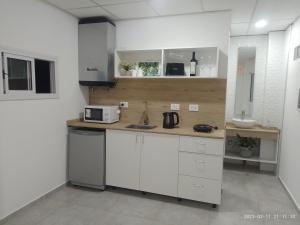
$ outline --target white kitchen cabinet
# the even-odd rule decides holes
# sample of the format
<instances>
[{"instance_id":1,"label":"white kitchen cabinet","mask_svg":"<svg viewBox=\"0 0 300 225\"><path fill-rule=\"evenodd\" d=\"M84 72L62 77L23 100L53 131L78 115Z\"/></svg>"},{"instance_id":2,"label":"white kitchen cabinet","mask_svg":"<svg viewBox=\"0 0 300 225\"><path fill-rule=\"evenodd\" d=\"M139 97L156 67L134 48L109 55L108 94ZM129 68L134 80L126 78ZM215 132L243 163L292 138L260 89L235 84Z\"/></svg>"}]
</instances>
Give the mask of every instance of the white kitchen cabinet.
<instances>
[{"instance_id":1,"label":"white kitchen cabinet","mask_svg":"<svg viewBox=\"0 0 300 225\"><path fill-rule=\"evenodd\" d=\"M199 201L208 202L214 204L221 204L221 198L222 177L223 167L224 139L218 139L195 137L180 136L179 159L179 170L178 193L178 197L188 199Z\"/></svg>"},{"instance_id":2,"label":"white kitchen cabinet","mask_svg":"<svg viewBox=\"0 0 300 225\"><path fill-rule=\"evenodd\" d=\"M140 142L141 138L140 133L136 132L132 132L113 130L107 130L106 133L106 181L107 185L139 190L140 168Z\"/></svg>"},{"instance_id":3,"label":"white kitchen cabinet","mask_svg":"<svg viewBox=\"0 0 300 225\"><path fill-rule=\"evenodd\" d=\"M215 155L223 155L224 151L224 139L219 139L205 138L195 137L181 136L180 139L180 151L197 153Z\"/></svg>"},{"instance_id":4,"label":"white kitchen cabinet","mask_svg":"<svg viewBox=\"0 0 300 225\"><path fill-rule=\"evenodd\" d=\"M198 154L186 152L180 152L179 155L179 174L181 175L185 175L204 178L220 180L222 178L223 164L223 157L221 156L208 155L202 154Z\"/></svg>"},{"instance_id":5,"label":"white kitchen cabinet","mask_svg":"<svg viewBox=\"0 0 300 225\"><path fill-rule=\"evenodd\" d=\"M220 204L221 202L221 180L215 180L185 176L181 176L180 174L179 178L178 189L178 195L183 198L198 201L207 202L215 204Z\"/></svg>"},{"instance_id":6,"label":"white kitchen cabinet","mask_svg":"<svg viewBox=\"0 0 300 225\"><path fill-rule=\"evenodd\" d=\"M214 204L220 204L221 200L222 173L223 171L223 153L224 139L219 139L160 134L129 131L107 130L106 135L106 175L107 185L137 190L193 200L206 202Z\"/></svg>"},{"instance_id":7,"label":"white kitchen cabinet","mask_svg":"<svg viewBox=\"0 0 300 225\"><path fill-rule=\"evenodd\" d=\"M151 134L144 134L142 139L141 158L140 188L143 192L144 191L155 193L172 196L177 196L178 174L178 158L179 136L173 135Z\"/></svg>"}]
</instances>

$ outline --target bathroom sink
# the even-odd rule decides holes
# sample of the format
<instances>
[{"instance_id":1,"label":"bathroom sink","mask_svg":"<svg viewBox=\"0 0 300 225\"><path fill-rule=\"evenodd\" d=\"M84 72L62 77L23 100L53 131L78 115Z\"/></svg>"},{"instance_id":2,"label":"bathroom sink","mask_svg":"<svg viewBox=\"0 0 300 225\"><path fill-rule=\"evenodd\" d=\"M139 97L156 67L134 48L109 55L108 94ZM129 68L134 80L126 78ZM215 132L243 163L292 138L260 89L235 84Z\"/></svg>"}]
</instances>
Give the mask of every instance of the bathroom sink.
<instances>
[{"instance_id":1,"label":"bathroom sink","mask_svg":"<svg viewBox=\"0 0 300 225\"><path fill-rule=\"evenodd\" d=\"M254 127L256 123L256 121L252 119L245 119L236 118L232 119L233 124L237 127L240 128L244 128L249 129Z\"/></svg>"},{"instance_id":2,"label":"bathroom sink","mask_svg":"<svg viewBox=\"0 0 300 225\"><path fill-rule=\"evenodd\" d=\"M137 124L131 124L127 126L126 127L126 128L137 129L153 129L157 127L158 126L153 125L149 125Z\"/></svg>"}]
</instances>

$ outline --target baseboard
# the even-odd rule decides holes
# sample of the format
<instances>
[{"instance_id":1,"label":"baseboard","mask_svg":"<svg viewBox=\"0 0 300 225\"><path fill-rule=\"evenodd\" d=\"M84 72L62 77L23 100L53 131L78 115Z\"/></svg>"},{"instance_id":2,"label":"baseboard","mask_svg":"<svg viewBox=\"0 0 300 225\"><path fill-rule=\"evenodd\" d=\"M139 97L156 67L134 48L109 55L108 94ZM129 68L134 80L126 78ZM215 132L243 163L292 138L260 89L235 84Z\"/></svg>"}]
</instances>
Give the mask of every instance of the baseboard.
<instances>
[{"instance_id":1,"label":"baseboard","mask_svg":"<svg viewBox=\"0 0 300 225\"><path fill-rule=\"evenodd\" d=\"M2 219L0 219L0 225L2 225L6 223L10 218L14 216L19 212L24 209L31 206L38 201L43 199L50 195L50 194L54 193L67 185L66 181L65 183L61 184L56 187L52 189L48 192L39 196L39 197L24 205L20 207L16 210L10 213Z\"/></svg>"},{"instance_id":2,"label":"baseboard","mask_svg":"<svg viewBox=\"0 0 300 225\"><path fill-rule=\"evenodd\" d=\"M282 184L287 192L289 196L295 205L298 211L300 212L300 206L297 202L293 195L285 183L279 175L278 177L279 179Z\"/></svg>"}]
</instances>

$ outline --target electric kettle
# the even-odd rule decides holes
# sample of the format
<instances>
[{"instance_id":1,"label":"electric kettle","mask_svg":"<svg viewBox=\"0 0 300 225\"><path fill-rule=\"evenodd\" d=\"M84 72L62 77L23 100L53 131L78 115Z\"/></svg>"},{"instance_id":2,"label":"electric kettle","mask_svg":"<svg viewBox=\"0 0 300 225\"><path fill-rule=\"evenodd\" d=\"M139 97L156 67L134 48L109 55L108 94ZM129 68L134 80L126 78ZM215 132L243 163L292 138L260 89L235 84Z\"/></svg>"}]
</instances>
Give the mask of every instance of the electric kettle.
<instances>
[{"instance_id":1,"label":"electric kettle","mask_svg":"<svg viewBox=\"0 0 300 225\"><path fill-rule=\"evenodd\" d=\"M175 126L179 124L179 114L176 112L164 112L163 115L163 128L170 129L175 128ZM176 123L175 120L175 116L176 118Z\"/></svg>"}]
</instances>

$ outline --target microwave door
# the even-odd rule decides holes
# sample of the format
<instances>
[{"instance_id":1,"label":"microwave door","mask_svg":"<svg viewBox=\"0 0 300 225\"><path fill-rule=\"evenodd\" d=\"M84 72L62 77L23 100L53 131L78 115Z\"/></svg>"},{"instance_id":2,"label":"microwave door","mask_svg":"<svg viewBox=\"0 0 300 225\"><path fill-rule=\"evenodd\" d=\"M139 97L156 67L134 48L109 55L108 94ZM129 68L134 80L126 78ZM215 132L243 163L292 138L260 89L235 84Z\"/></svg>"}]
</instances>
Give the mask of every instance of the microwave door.
<instances>
[{"instance_id":1,"label":"microwave door","mask_svg":"<svg viewBox=\"0 0 300 225\"><path fill-rule=\"evenodd\" d=\"M95 108L86 108L85 111L85 119L88 120L95 121L99 121L99 122L103 121L103 109Z\"/></svg>"}]
</instances>

